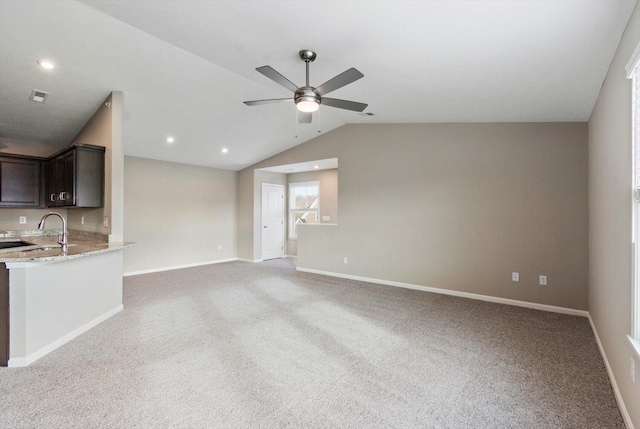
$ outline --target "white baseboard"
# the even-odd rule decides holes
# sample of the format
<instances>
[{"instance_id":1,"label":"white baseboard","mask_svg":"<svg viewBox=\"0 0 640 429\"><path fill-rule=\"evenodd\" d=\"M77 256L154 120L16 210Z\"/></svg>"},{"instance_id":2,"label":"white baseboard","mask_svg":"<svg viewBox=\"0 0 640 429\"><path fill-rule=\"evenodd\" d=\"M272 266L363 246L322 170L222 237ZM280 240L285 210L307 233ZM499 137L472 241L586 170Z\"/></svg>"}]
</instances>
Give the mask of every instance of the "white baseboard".
<instances>
[{"instance_id":1,"label":"white baseboard","mask_svg":"<svg viewBox=\"0 0 640 429\"><path fill-rule=\"evenodd\" d=\"M613 391L624 421L628 429L634 429L634 426L619 389L611 367L600 339L594 323L590 315L589 314L588 319L592 329L601 355L604 362Z\"/></svg>"},{"instance_id":2,"label":"white baseboard","mask_svg":"<svg viewBox=\"0 0 640 429\"><path fill-rule=\"evenodd\" d=\"M242 262L257 263L265 261L262 259L253 259L241 258L237 258L238 261ZM297 258L297 256L295 255L286 255L282 257L285 258ZM273 259L277 259L279 258L275 258Z\"/></svg>"},{"instance_id":3,"label":"white baseboard","mask_svg":"<svg viewBox=\"0 0 640 429\"><path fill-rule=\"evenodd\" d=\"M8 362L8 367L22 367L27 366L49 353L75 338L85 332L96 326L124 309L122 304L117 307L83 325L50 344L27 356L22 358L10 358Z\"/></svg>"},{"instance_id":4,"label":"white baseboard","mask_svg":"<svg viewBox=\"0 0 640 429\"><path fill-rule=\"evenodd\" d=\"M490 296L472 293L443 289L412 284L386 280L357 276L339 273L296 267L297 271L319 274L335 277L367 282L423 291L460 297L491 302L516 306L557 313L586 317L589 315L588 311L543 304Z\"/></svg>"},{"instance_id":5,"label":"white baseboard","mask_svg":"<svg viewBox=\"0 0 640 429\"><path fill-rule=\"evenodd\" d=\"M152 269L128 272L123 273L123 277L160 272L173 270L200 266L214 264L236 261L237 260L243 260L236 258L226 258L228 259L223 259L196 263L179 265Z\"/></svg>"}]
</instances>

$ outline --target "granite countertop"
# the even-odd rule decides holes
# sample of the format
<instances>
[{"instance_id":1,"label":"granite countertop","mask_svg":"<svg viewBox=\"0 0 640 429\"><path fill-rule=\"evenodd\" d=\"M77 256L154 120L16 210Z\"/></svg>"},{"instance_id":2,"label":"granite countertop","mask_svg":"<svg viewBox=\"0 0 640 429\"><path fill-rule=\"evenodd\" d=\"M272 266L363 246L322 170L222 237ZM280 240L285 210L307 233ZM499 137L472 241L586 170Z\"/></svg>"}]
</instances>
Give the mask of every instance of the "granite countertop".
<instances>
[{"instance_id":1,"label":"granite countertop","mask_svg":"<svg viewBox=\"0 0 640 429\"><path fill-rule=\"evenodd\" d=\"M0 232L0 242L15 241L24 241L32 245L15 248L0 249L0 263L5 262L47 262L68 260L106 252L121 250L134 244L129 242L109 243L106 235L95 233L88 233L81 231L68 231L68 245L65 252L57 241L57 235L61 230L30 230L28 231L6 231Z\"/></svg>"}]
</instances>

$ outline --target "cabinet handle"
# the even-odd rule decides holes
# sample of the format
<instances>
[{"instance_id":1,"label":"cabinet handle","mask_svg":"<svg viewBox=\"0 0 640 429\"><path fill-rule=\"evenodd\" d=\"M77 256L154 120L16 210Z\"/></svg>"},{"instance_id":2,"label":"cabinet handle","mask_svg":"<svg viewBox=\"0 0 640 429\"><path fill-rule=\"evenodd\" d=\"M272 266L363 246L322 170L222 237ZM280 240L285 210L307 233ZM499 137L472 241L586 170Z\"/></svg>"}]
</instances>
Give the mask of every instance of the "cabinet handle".
<instances>
[{"instance_id":1,"label":"cabinet handle","mask_svg":"<svg viewBox=\"0 0 640 429\"><path fill-rule=\"evenodd\" d=\"M66 192L61 192L59 195L59 199L62 201L65 201L66 200L65 196Z\"/></svg>"},{"instance_id":2,"label":"cabinet handle","mask_svg":"<svg viewBox=\"0 0 640 429\"><path fill-rule=\"evenodd\" d=\"M56 193L52 193L50 196L50 200L51 202L55 202L56 199L55 194Z\"/></svg>"}]
</instances>

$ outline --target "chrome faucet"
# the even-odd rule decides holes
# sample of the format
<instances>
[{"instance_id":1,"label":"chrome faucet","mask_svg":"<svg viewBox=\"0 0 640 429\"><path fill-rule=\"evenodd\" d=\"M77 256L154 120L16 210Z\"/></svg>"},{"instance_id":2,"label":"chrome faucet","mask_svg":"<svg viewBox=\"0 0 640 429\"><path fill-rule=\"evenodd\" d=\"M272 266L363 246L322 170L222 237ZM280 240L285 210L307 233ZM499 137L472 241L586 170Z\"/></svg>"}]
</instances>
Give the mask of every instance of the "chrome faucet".
<instances>
[{"instance_id":1,"label":"chrome faucet","mask_svg":"<svg viewBox=\"0 0 640 429\"><path fill-rule=\"evenodd\" d=\"M45 221L49 216L54 215L60 217L62 224L62 234L58 234L58 242L62 247L62 249L66 251L68 243L67 238L67 224L65 218L61 214L54 212L50 212L43 216L41 220L38 225L38 230L43 230L45 225Z\"/></svg>"}]
</instances>

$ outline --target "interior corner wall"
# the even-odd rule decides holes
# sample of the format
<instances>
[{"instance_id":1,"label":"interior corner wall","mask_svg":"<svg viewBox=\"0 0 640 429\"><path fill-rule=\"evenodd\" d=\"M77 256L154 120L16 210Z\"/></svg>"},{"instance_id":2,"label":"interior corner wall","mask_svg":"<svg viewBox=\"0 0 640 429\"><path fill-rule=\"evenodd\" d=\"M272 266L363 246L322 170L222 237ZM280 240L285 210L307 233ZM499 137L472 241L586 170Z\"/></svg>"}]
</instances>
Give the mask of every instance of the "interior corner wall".
<instances>
[{"instance_id":1,"label":"interior corner wall","mask_svg":"<svg viewBox=\"0 0 640 429\"><path fill-rule=\"evenodd\" d=\"M254 260L253 250L254 232L254 177L255 173L253 169L246 169L238 172L238 231L237 236L238 258L252 261Z\"/></svg>"},{"instance_id":2,"label":"interior corner wall","mask_svg":"<svg viewBox=\"0 0 640 429\"><path fill-rule=\"evenodd\" d=\"M124 198L125 240L138 243L124 251L124 272L128 274L160 270L209 263L236 258L238 253L237 244L238 173L233 171L126 156L124 164L125 189Z\"/></svg>"},{"instance_id":3,"label":"interior corner wall","mask_svg":"<svg viewBox=\"0 0 640 429\"><path fill-rule=\"evenodd\" d=\"M589 311L622 397L634 426L640 429L640 362L636 360L636 384L630 380L630 359L634 356L626 336L631 334L632 314L631 302L633 281L632 232L632 126L631 108L632 86L626 75L625 67L640 40L640 7L636 6L616 52L588 124L589 146Z\"/></svg>"},{"instance_id":4,"label":"interior corner wall","mask_svg":"<svg viewBox=\"0 0 640 429\"><path fill-rule=\"evenodd\" d=\"M116 91L111 93L112 121L112 133L111 146L107 150L111 149L111 159L109 160L110 174L105 176L105 189L110 184L110 218L109 225L110 229L109 242L120 242L124 241L124 160L123 137L123 119L125 107L124 102L124 93L120 91Z\"/></svg>"},{"instance_id":5,"label":"interior corner wall","mask_svg":"<svg viewBox=\"0 0 640 429\"><path fill-rule=\"evenodd\" d=\"M111 241L122 241L123 216L122 212L123 190L122 192L123 182L122 175L124 159L122 149L122 114L124 107L123 92L112 92L105 100L72 142L90 144L105 147L105 185L104 206L100 208L86 209L72 209L68 211L69 228L79 230L108 234ZM109 218L109 227L104 227L104 217ZM81 217L85 218L85 224L81 223Z\"/></svg>"},{"instance_id":6,"label":"interior corner wall","mask_svg":"<svg viewBox=\"0 0 640 429\"><path fill-rule=\"evenodd\" d=\"M587 123L485 123L481 124L390 124L346 125L248 168L253 169L328 158L338 158L340 175L338 186L339 224L334 227L307 227L298 238L298 267L362 277L399 282L583 310L587 310ZM548 275L549 286L539 286L538 275ZM511 272L520 272L520 282L511 282ZM349 258L348 266L342 262L345 256Z\"/></svg>"},{"instance_id":7,"label":"interior corner wall","mask_svg":"<svg viewBox=\"0 0 640 429\"><path fill-rule=\"evenodd\" d=\"M287 184L303 182L318 181L320 190L320 205L319 209L320 223L329 223L333 224L338 223L338 169L322 170L287 174ZM286 240L287 255L292 256L297 256L297 239L288 239L288 217L287 215L287 242ZM330 216L328 222L322 219L326 216ZM288 195L288 188L284 191ZM287 211L289 210L287 197Z\"/></svg>"}]
</instances>

